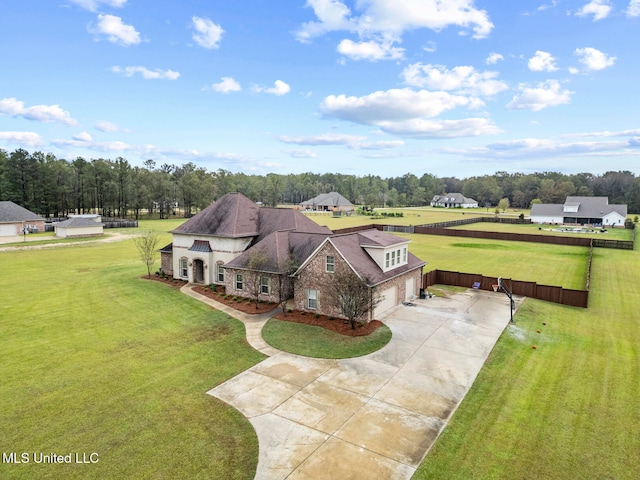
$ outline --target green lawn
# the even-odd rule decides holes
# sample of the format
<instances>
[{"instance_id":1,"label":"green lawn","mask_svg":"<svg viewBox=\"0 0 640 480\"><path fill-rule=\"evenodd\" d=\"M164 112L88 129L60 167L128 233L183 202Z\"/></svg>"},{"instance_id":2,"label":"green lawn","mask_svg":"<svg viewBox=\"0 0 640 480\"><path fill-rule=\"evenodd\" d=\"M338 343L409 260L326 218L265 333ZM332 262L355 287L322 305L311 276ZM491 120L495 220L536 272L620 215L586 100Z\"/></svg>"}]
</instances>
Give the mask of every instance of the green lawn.
<instances>
[{"instance_id":1,"label":"green lawn","mask_svg":"<svg viewBox=\"0 0 640 480\"><path fill-rule=\"evenodd\" d=\"M249 422L238 412L204 392L258 362L264 357L246 344L243 325L159 283L139 279L145 271L131 240L119 242L37 250L0 252L2 302L0 306L0 443L4 452L99 453L98 465L0 465L0 478L253 478L258 455L257 439ZM497 344L474 385L418 471L415 479L615 478L636 479L640 470L640 376L640 316L637 311L640 300L640 252L595 249L589 309L574 308L527 299ZM504 276L582 289L585 249L553 246L549 251L536 244L499 242L413 235L410 250L429 263L426 269L441 268ZM141 222L141 228L165 232L178 226L183 220ZM171 240L169 234L162 234L163 245Z\"/></svg>"},{"instance_id":2,"label":"green lawn","mask_svg":"<svg viewBox=\"0 0 640 480\"><path fill-rule=\"evenodd\" d=\"M544 285L560 286L571 289L585 289L589 251L588 247L574 247L524 242L511 242L469 238L414 234L396 234L410 240L409 248L411 252L426 262L425 272L436 269L456 271L535 282Z\"/></svg>"},{"instance_id":3,"label":"green lawn","mask_svg":"<svg viewBox=\"0 0 640 480\"><path fill-rule=\"evenodd\" d=\"M0 478L253 478L258 455L257 437L249 422L238 411L205 394L207 390L262 360L264 356L246 345L244 325L191 299L162 284L139 278L146 271L131 240L121 242L14 252L0 252L2 301L0 305L0 378L0 443L4 452L81 453L99 453L99 463L92 465L0 464ZM164 230L168 222L145 226Z\"/></svg>"},{"instance_id":4,"label":"green lawn","mask_svg":"<svg viewBox=\"0 0 640 480\"><path fill-rule=\"evenodd\" d=\"M275 348L299 355L318 358L350 358L365 355L380 349L389 342L392 336L391 330L385 325L377 329L369 335L352 337L339 334L320 327L285 321L271 318L263 328L262 334L265 341Z\"/></svg>"},{"instance_id":5,"label":"green lawn","mask_svg":"<svg viewBox=\"0 0 640 480\"><path fill-rule=\"evenodd\" d=\"M607 229L606 233L571 233L554 231L564 227L556 226L532 224L513 224L486 222L450 227L454 229L475 230L482 231L503 232L544 235L566 236L580 238L595 238L609 240L632 240L633 230L622 228L611 228Z\"/></svg>"},{"instance_id":6,"label":"green lawn","mask_svg":"<svg viewBox=\"0 0 640 480\"><path fill-rule=\"evenodd\" d=\"M527 299L515 317L515 325L509 326L498 342L471 390L413 479L453 479L486 478L499 479L532 478L559 479L636 479L640 470L640 410L638 406L640 395L640 380L637 371L640 361L640 316L637 312L640 278L640 256L638 252L596 249L589 309L573 308Z\"/></svg>"}]
</instances>

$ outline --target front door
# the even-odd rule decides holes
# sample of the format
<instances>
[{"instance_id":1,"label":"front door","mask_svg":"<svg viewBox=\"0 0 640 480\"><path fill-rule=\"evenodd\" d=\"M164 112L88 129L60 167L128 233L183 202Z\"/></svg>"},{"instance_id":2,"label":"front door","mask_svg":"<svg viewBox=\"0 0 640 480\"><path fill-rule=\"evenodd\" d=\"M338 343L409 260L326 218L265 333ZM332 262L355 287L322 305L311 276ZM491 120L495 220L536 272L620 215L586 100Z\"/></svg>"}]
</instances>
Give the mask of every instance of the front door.
<instances>
[{"instance_id":1,"label":"front door","mask_svg":"<svg viewBox=\"0 0 640 480\"><path fill-rule=\"evenodd\" d=\"M196 259L193 264L194 266L194 282L199 283L204 283L204 264L202 260Z\"/></svg>"}]
</instances>

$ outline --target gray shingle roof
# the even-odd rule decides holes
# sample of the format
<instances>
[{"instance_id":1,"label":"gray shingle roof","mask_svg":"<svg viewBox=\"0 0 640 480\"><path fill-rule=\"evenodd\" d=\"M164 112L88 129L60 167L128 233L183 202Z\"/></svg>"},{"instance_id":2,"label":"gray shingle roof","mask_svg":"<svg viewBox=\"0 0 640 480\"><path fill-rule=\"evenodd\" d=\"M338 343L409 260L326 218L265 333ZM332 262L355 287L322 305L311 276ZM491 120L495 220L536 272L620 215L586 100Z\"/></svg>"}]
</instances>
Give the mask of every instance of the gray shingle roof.
<instances>
[{"instance_id":1,"label":"gray shingle roof","mask_svg":"<svg viewBox=\"0 0 640 480\"><path fill-rule=\"evenodd\" d=\"M43 220L42 217L27 209L18 205L11 201L0 201L0 223L10 223L26 221Z\"/></svg>"},{"instance_id":2,"label":"gray shingle roof","mask_svg":"<svg viewBox=\"0 0 640 480\"><path fill-rule=\"evenodd\" d=\"M334 206L353 207L353 204L347 200L344 196L337 192L330 192L321 194L311 199L305 201L300 205L307 206Z\"/></svg>"},{"instance_id":3,"label":"gray shingle roof","mask_svg":"<svg viewBox=\"0 0 640 480\"><path fill-rule=\"evenodd\" d=\"M94 220L90 218L78 217L73 217L69 219L62 222L58 222L54 224L54 226L71 227L79 227L98 226L102 226L103 224Z\"/></svg>"},{"instance_id":4,"label":"gray shingle roof","mask_svg":"<svg viewBox=\"0 0 640 480\"><path fill-rule=\"evenodd\" d=\"M246 269L255 251L262 251L267 255L266 263L259 268L260 271L276 273L287 273L293 265L298 266L306 260L329 235L328 233L318 233L283 231L278 231L272 233L234 259L224 265L226 268Z\"/></svg>"},{"instance_id":5,"label":"gray shingle roof","mask_svg":"<svg viewBox=\"0 0 640 480\"><path fill-rule=\"evenodd\" d=\"M608 197L588 197L568 196L564 204L534 204L531 209L530 216L561 216L575 218L602 218L610 213L615 212L624 217L627 217L627 205L622 205L608 204ZM578 206L577 212L564 212L564 206Z\"/></svg>"},{"instance_id":6,"label":"gray shingle roof","mask_svg":"<svg viewBox=\"0 0 640 480\"><path fill-rule=\"evenodd\" d=\"M254 244L260 241L268 235L276 231L287 230L291 231L295 230L316 233L331 233L327 227L320 226L300 213L291 208L279 208L261 207L240 193L228 193L174 230L171 233L226 237L256 237L253 242Z\"/></svg>"},{"instance_id":7,"label":"gray shingle roof","mask_svg":"<svg viewBox=\"0 0 640 480\"><path fill-rule=\"evenodd\" d=\"M356 232L352 233L332 236L329 240L346 260L361 278L368 278L371 285L376 285L385 281L412 270L422 267L426 263L408 251L407 264L392 269L384 272L369 255L361 242L363 237L362 232ZM389 239L387 245L389 246L408 241L384 232L377 232L384 236L389 236L396 240Z\"/></svg>"}]
</instances>

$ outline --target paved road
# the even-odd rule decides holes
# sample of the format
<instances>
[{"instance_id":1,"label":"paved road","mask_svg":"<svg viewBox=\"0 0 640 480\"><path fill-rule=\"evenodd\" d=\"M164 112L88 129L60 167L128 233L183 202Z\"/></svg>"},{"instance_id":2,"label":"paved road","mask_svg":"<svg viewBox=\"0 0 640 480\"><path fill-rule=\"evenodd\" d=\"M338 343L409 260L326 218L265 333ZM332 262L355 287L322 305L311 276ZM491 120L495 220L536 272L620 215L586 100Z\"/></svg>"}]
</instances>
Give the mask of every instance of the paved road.
<instances>
[{"instance_id":1,"label":"paved road","mask_svg":"<svg viewBox=\"0 0 640 480\"><path fill-rule=\"evenodd\" d=\"M302 357L273 349L262 340L259 331L268 317L245 319L249 342L271 357L207 392L238 409L249 419L257 432L259 443L259 461L255 478L259 480L293 479L410 479L474 381L495 343L509 322L509 301L503 294L470 290L450 297L416 301L416 306L400 306L383 320L393 332L393 338L384 348L369 355L352 359L330 360Z\"/></svg>"}]
</instances>

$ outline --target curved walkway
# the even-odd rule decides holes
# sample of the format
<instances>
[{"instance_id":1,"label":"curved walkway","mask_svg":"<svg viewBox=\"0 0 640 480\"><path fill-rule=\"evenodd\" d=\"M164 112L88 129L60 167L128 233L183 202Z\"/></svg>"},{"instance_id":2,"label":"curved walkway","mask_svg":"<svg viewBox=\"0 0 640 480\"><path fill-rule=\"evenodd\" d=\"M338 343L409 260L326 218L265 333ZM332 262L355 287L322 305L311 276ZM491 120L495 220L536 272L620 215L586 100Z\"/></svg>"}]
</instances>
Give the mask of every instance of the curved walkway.
<instances>
[{"instance_id":1,"label":"curved walkway","mask_svg":"<svg viewBox=\"0 0 640 480\"><path fill-rule=\"evenodd\" d=\"M271 314L256 316L245 315L191 291L190 286L184 286L184 292L243 321L247 327L247 337L250 344L271 357L207 392L238 409L250 420L257 433L259 444L259 460L255 478L259 480L294 479L363 479L378 478L409 479L419 465L474 381L495 343L509 322L509 300L505 295L473 290L447 297L416 301L414 306L400 306L383 320L393 332L392 341L377 352L358 358L331 360L302 357L273 349L262 340L259 331Z\"/></svg>"}]
</instances>

